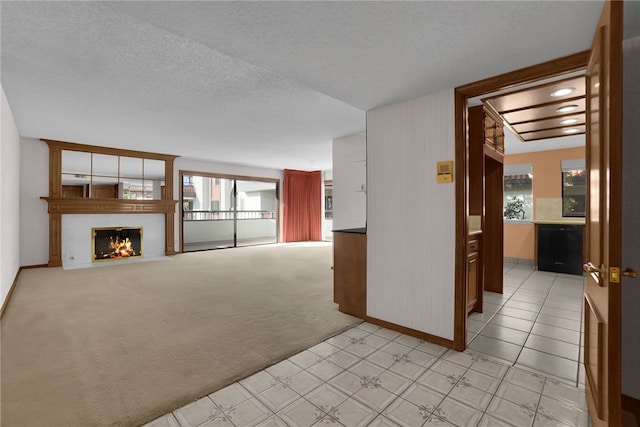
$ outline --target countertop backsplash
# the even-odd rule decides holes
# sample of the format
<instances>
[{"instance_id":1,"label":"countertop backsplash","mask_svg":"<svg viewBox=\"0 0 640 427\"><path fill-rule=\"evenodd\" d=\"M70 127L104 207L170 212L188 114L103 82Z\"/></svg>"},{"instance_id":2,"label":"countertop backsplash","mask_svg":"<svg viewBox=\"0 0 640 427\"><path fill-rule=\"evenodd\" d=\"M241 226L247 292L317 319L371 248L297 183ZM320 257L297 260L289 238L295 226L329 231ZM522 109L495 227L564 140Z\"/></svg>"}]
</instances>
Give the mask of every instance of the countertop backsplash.
<instances>
[{"instance_id":1,"label":"countertop backsplash","mask_svg":"<svg viewBox=\"0 0 640 427\"><path fill-rule=\"evenodd\" d=\"M585 224L585 218L562 217L562 198L537 198L535 205L535 217L533 221L535 223L553 223L576 224Z\"/></svg>"}]
</instances>

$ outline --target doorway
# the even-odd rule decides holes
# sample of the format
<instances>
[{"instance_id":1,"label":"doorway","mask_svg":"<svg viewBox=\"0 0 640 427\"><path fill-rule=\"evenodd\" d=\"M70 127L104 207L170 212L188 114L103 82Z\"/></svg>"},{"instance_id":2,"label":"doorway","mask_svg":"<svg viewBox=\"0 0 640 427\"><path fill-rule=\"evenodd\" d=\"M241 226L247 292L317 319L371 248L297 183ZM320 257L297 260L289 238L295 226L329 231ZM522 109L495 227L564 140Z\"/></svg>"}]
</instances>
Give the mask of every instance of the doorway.
<instances>
[{"instance_id":1,"label":"doorway","mask_svg":"<svg viewBox=\"0 0 640 427\"><path fill-rule=\"evenodd\" d=\"M466 242L469 227L467 215L469 204L468 200L469 184L467 180L469 164L469 149L467 124L469 120L469 100L475 98L524 85L531 84L547 79L557 78L563 75L580 71L586 68L590 52L586 51L572 55L470 84L455 89L456 154L457 164L456 173L457 177L456 192L457 205L456 226L457 242ZM456 306L454 344L456 349L463 350L467 347L466 288L466 277L465 273L466 255L464 245L457 245L456 252ZM500 247L500 256L496 258L502 262L502 247Z\"/></svg>"},{"instance_id":2,"label":"doorway","mask_svg":"<svg viewBox=\"0 0 640 427\"><path fill-rule=\"evenodd\" d=\"M467 344L470 350L501 359L510 364L551 377L575 386L584 383L584 367L581 349L582 325L583 263L582 240L585 218L578 218L578 204L572 203L572 212L564 212L563 207L576 198L574 185L567 193L567 203L563 204L563 166L575 168L580 159L584 170L585 146L585 110L581 107L567 113L555 111L566 105L584 104L584 70L568 76L564 75L470 99L469 140L469 214L481 218L484 244L484 288L482 313L471 313L467 321ZM495 128L496 150L487 151L482 136ZM545 248L543 238L548 227L554 238L552 245ZM572 184L579 184L579 177L583 179L581 187L584 194L584 174L576 173ZM556 255L548 264L553 268L544 268L545 255ZM563 96L551 96L560 89L565 89Z\"/></svg>"},{"instance_id":3,"label":"doorway","mask_svg":"<svg viewBox=\"0 0 640 427\"><path fill-rule=\"evenodd\" d=\"M183 252L218 249L274 243L278 243L279 182L276 180L181 171L182 195L181 200L182 222L182 246Z\"/></svg>"}]
</instances>

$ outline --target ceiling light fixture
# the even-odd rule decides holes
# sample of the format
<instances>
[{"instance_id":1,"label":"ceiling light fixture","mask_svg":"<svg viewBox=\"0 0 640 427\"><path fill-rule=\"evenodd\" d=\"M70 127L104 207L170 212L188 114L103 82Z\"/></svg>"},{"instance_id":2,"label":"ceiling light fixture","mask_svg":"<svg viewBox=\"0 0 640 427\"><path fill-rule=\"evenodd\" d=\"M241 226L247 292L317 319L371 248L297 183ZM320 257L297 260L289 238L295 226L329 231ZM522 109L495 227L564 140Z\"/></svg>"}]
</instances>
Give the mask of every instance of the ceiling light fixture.
<instances>
[{"instance_id":1,"label":"ceiling light fixture","mask_svg":"<svg viewBox=\"0 0 640 427\"><path fill-rule=\"evenodd\" d=\"M579 120L576 118L571 118L563 120L560 123L563 125L568 125L577 123Z\"/></svg>"},{"instance_id":2,"label":"ceiling light fixture","mask_svg":"<svg viewBox=\"0 0 640 427\"><path fill-rule=\"evenodd\" d=\"M569 87L567 88L562 88L555 91L550 94L550 96L555 97L559 97L567 95L575 91L576 89L573 87Z\"/></svg>"},{"instance_id":3,"label":"ceiling light fixture","mask_svg":"<svg viewBox=\"0 0 640 427\"><path fill-rule=\"evenodd\" d=\"M555 111L562 113L574 111L578 109L579 107L578 105L572 104L570 105L562 106L556 109L558 110Z\"/></svg>"},{"instance_id":4,"label":"ceiling light fixture","mask_svg":"<svg viewBox=\"0 0 640 427\"><path fill-rule=\"evenodd\" d=\"M575 128L569 128L571 129L567 129L562 132L569 134L578 133L579 131L579 129Z\"/></svg>"}]
</instances>

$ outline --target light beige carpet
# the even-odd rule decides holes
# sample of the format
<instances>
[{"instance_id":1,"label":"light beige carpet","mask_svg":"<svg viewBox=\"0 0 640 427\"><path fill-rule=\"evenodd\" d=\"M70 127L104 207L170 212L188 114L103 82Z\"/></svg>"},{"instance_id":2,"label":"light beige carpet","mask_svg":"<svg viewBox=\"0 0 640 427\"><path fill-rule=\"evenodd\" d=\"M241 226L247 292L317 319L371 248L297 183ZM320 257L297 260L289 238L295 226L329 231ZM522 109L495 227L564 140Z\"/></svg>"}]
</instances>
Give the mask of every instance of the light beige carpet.
<instances>
[{"instance_id":1,"label":"light beige carpet","mask_svg":"<svg viewBox=\"0 0 640 427\"><path fill-rule=\"evenodd\" d=\"M332 246L313 243L242 248L177 255L169 260L65 271L60 268L23 270L2 321L1 412L3 427L44 426L48 427L125 426L140 425L315 344L358 323L358 319L339 312L332 300Z\"/></svg>"}]
</instances>

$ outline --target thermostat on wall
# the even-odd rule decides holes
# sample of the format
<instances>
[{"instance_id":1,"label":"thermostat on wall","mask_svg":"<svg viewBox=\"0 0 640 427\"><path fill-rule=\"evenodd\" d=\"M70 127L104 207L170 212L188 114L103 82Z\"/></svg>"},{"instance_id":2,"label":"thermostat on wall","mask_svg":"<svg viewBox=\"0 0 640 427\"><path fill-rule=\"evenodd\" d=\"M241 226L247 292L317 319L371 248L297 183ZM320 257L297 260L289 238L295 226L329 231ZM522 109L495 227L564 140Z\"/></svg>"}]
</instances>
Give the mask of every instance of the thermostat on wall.
<instances>
[{"instance_id":1,"label":"thermostat on wall","mask_svg":"<svg viewBox=\"0 0 640 427\"><path fill-rule=\"evenodd\" d=\"M445 161L437 163L437 183L449 183L453 182L453 161Z\"/></svg>"}]
</instances>

